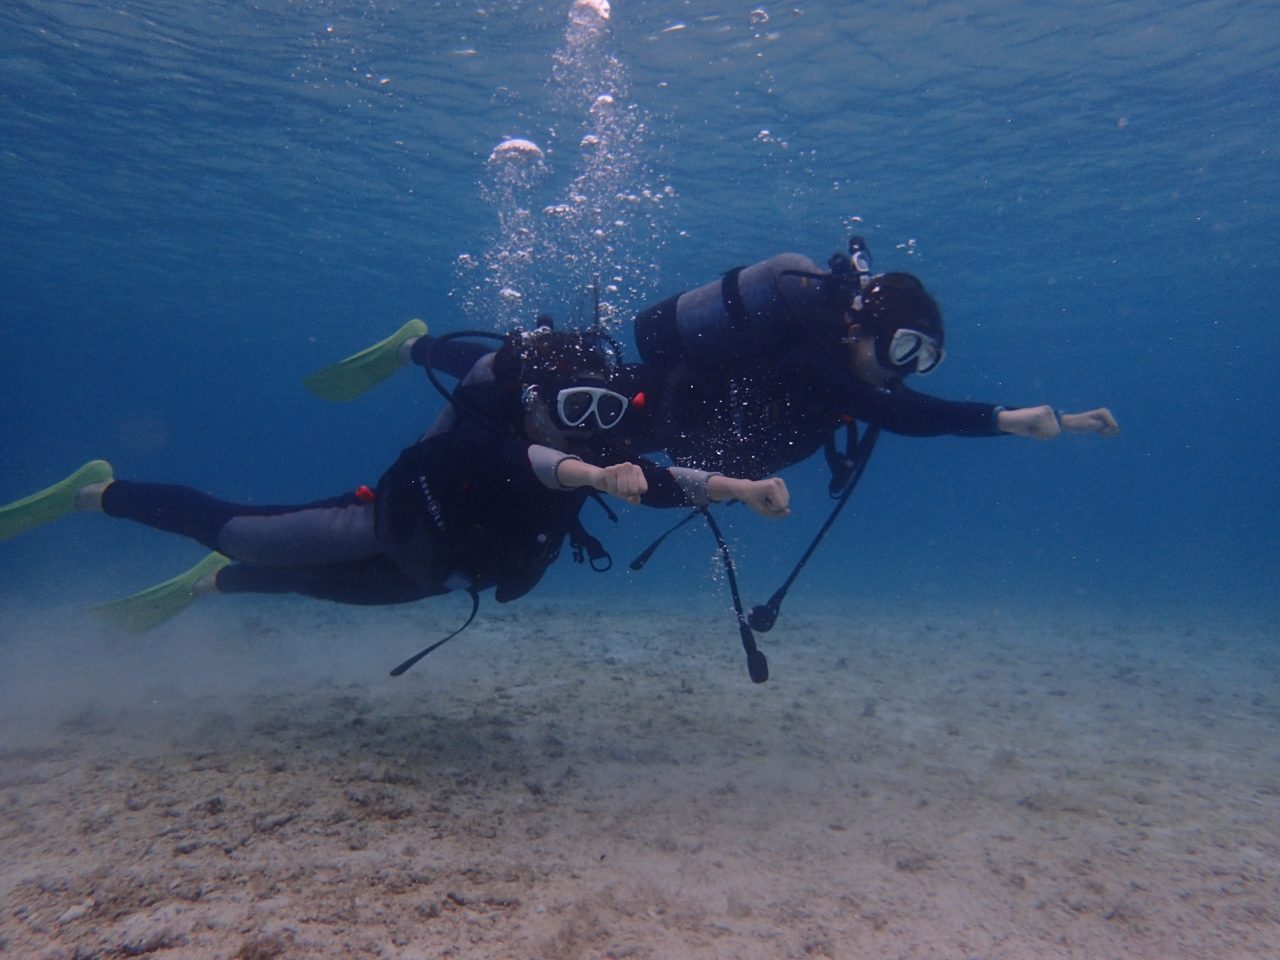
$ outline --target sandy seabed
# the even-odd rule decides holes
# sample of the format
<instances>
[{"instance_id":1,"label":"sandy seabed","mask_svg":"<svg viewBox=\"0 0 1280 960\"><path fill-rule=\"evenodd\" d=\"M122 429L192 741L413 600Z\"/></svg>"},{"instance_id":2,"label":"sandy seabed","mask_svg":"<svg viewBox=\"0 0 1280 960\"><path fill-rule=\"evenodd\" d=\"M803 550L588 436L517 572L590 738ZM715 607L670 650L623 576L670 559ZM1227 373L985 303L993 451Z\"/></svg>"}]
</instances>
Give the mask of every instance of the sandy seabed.
<instances>
[{"instance_id":1,"label":"sandy seabed","mask_svg":"<svg viewBox=\"0 0 1280 960\"><path fill-rule=\"evenodd\" d=\"M722 610L616 609L535 601L487 610L467 633L396 681L385 670L450 627L439 610L354 611L301 603L241 604L217 617L198 609L142 641L30 636L44 620L19 621L0 649L0 956L20 958L521 958L1254 958L1280 955L1280 652L1267 625L996 613L875 620L791 611L763 641L774 676L762 687L748 682L735 627Z\"/></svg>"}]
</instances>

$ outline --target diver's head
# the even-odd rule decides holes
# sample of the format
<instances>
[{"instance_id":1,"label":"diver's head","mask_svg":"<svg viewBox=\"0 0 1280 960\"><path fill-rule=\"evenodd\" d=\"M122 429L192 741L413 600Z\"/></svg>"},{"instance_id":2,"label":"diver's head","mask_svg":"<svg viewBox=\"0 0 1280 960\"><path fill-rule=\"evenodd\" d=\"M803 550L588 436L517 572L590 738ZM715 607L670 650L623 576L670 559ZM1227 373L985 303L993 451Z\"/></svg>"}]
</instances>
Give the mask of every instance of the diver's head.
<instances>
[{"instance_id":1,"label":"diver's head","mask_svg":"<svg viewBox=\"0 0 1280 960\"><path fill-rule=\"evenodd\" d=\"M845 318L848 325L844 342L850 349L850 362L856 374L865 381L878 385L901 379L911 373L928 374L943 360L944 329L940 308L917 278L907 273L886 273L871 277L861 292L860 305L849 310Z\"/></svg>"},{"instance_id":2,"label":"diver's head","mask_svg":"<svg viewBox=\"0 0 1280 960\"><path fill-rule=\"evenodd\" d=\"M535 332L515 335L509 342L505 359L499 361L513 385L518 384L520 406L524 416L525 433L533 439L552 445L564 440L583 440L618 427L631 406L643 404L642 395L630 396L628 378L621 362L621 347L606 334L594 332L560 331L541 326Z\"/></svg>"}]
</instances>

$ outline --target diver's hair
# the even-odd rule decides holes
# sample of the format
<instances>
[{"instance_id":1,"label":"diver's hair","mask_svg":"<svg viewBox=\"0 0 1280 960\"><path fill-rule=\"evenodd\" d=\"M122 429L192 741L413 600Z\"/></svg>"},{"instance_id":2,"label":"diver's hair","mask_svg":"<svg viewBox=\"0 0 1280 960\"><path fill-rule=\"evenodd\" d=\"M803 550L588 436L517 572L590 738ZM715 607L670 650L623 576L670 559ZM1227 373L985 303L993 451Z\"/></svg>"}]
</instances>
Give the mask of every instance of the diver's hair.
<instances>
[{"instance_id":1,"label":"diver's hair","mask_svg":"<svg viewBox=\"0 0 1280 960\"><path fill-rule=\"evenodd\" d=\"M531 333L513 335L495 358L495 376L499 381L522 387L533 384L557 384L584 377L610 381L619 370L620 358L614 341L604 335L593 332L559 331L543 327Z\"/></svg>"},{"instance_id":2,"label":"diver's hair","mask_svg":"<svg viewBox=\"0 0 1280 960\"><path fill-rule=\"evenodd\" d=\"M943 320L939 306L916 277L908 273L890 272L873 277L862 293L863 307L853 316L854 322L865 324L876 334L889 333L904 326L935 337L941 345L943 338Z\"/></svg>"}]
</instances>

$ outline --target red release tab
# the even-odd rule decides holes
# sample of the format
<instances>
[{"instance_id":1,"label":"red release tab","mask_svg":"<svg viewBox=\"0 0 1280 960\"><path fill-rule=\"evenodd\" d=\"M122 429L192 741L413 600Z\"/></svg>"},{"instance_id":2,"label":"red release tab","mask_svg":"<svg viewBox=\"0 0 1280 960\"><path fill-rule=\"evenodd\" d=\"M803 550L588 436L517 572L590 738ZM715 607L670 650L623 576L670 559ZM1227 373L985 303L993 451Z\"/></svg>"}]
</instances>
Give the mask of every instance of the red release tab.
<instances>
[{"instance_id":1,"label":"red release tab","mask_svg":"<svg viewBox=\"0 0 1280 960\"><path fill-rule=\"evenodd\" d=\"M376 495L374 491L366 485L359 485L355 491L355 495L361 502L372 502L376 499Z\"/></svg>"},{"instance_id":2,"label":"red release tab","mask_svg":"<svg viewBox=\"0 0 1280 960\"><path fill-rule=\"evenodd\" d=\"M636 409L644 409L646 402L646 397L643 391L636 393L631 402Z\"/></svg>"}]
</instances>

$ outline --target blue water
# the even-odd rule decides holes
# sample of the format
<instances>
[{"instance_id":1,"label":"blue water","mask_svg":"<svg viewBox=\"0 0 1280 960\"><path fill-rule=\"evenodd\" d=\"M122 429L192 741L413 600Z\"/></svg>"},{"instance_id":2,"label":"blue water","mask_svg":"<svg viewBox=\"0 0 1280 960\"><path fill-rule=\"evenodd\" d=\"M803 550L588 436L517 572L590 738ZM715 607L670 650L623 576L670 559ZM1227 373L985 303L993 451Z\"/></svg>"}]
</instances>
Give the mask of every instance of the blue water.
<instances>
[{"instance_id":1,"label":"blue water","mask_svg":"<svg viewBox=\"0 0 1280 960\"><path fill-rule=\"evenodd\" d=\"M498 298L457 264L503 248L488 156L507 137L530 138L547 152L534 210L563 199L576 177L605 192L657 192L591 238L536 221L560 256L544 256L526 278L546 309L564 316L581 306L584 275L600 270L623 281L606 304L619 314L786 249L824 260L855 229L869 240L876 268L917 272L944 306L949 360L922 387L943 396L1078 409L1109 405L1124 428L1120 438L1064 437L1054 441L884 438L849 511L789 602L847 603L850 609L1013 604L1059 609L1275 615L1280 465L1273 414L1280 342L1272 299L1280 270L1275 214L1280 207L1280 7L1242 2L701 3L618 0L603 39L566 56L568 3L58 2L9 1L0 8L0 405L0 501L29 493L93 456L110 458L121 476L191 483L234 499L274 502L317 498L373 481L440 406L412 370L351 406L325 405L302 390L300 377L420 315L437 331L501 324ZM85 516L0 547L6 597L106 599L169 575L201 554L193 544ZM543 593L676 591L727 603L704 532L674 541L640 578L620 570L666 519L628 510L618 531L588 514L621 562L602 578L561 562ZM828 509L819 463L789 471L797 516L779 525L728 516L749 602L772 590ZM616 184L578 149L598 83L617 95Z\"/></svg>"}]
</instances>

